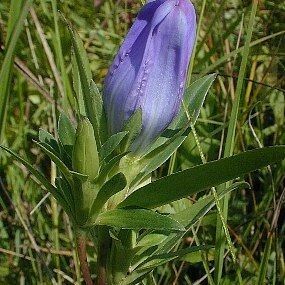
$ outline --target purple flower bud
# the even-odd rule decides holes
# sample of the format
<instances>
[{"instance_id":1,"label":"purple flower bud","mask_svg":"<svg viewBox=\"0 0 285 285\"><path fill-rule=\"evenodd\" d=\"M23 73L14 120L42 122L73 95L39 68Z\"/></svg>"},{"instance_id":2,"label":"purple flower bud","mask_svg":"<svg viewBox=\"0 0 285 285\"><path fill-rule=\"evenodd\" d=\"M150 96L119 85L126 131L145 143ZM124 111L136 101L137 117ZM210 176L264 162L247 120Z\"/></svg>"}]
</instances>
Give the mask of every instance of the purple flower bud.
<instances>
[{"instance_id":1,"label":"purple flower bud","mask_svg":"<svg viewBox=\"0 0 285 285\"><path fill-rule=\"evenodd\" d=\"M141 133L133 144L133 150L142 149L151 143L172 121L177 114L181 104L188 67L196 35L196 16L194 7L189 0L156 0L149 2L143 7L123 43L110 68L105 80L104 93L104 105L107 116L109 129L112 134L121 131L125 123L136 110L142 108L142 129Z\"/></svg>"}]
</instances>

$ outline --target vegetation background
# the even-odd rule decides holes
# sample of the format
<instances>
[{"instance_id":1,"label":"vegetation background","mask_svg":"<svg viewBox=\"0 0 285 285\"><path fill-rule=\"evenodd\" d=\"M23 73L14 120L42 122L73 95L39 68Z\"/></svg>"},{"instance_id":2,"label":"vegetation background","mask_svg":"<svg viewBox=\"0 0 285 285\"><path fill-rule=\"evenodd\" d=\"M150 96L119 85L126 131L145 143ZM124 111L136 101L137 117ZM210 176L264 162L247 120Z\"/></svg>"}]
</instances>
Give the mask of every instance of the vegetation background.
<instances>
[{"instance_id":1,"label":"vegetation background","mask_svg":"<svg viewBox=\"0 0 285 285\"><path fill-rule=\"evenodd\" d=\"M142 4L139 0L40 0L34 0L28 11L26 5L30 0L0 0L0 143L8 146L40 168L52 180L55 176L56 168L50 161L33 143L40 127L54 132L59 111L70 113L72 102L71 42L64 18L72 24L82 38L90 60L94 79L101 87L109 65ZM259 0L256 13L252 8L252 0L194 0L194 4L199 16L199 27L195 55L190 68L192 73L191 81L202 74L217 72L218 76L207 98L196 126L198 137L207 160L214 160L222 156L229 118L235 96L240 96L237 131L235 137L235 153L264 146L285 144L284 104L285 74L285 3L281 0ZM4 152L0 150L0 284L49 284L51 275L55 277L59 284L82 284L74 246L74 241L70 223L66 215L51 196L47 195L22 166L16 163ZM253 189L236 192L229 201L228 225L237 258L237 266L233 263L231 255L227 254L224 259L224 269L221 284L241 284L237 281L236 266L240 269L243 284L284 284L285 276L284 246L285 240L284 207L285 190L284 186L285 166L284 162L250 174L246 178ZM209 284L209 270L213 272L213 251L204 258L198 254L190 255L184 260L171 262L155 271L154 276L157 284ZM171 159L154 173L153 179L202 163L194 137L191 133L185 142ZM197 225L197 237L201 243L215 243L217 211L213 211ZM95 269L96 256L91 241L88 251L91 268ZM250 54L246 57L245 39L252 30ZM188 246L193 243L193 234L189 233L179 246ZM16 46L7 61L7 48L12 43ZM255 22L249 21L252 15Z\"/></svg>"}]
</instances>

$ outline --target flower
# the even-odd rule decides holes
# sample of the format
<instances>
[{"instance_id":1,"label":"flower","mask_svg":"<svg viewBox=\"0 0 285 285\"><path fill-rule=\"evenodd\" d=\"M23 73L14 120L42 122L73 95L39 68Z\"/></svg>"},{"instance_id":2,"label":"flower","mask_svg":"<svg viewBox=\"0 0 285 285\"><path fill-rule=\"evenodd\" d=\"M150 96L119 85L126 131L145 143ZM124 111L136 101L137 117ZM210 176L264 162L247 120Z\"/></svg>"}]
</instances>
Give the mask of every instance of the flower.
<instances>
[{"instance_id":1,"label":"flower","mask_svg":"<svg viewBox=\"0 0 285 285\"><path fill-rule=\"evenodd\" d=\"M109 131L113 134L122 130L125 123L139 107L142 111L142 131L133 144L132 150L136 151L144 148L157 138L172 121L177 114L181 104L189 63L196 35L196 14L192 3L187 0L155 0L147 3L141 10L126 37L108 72L105 82L103 100L108 122Z\"/></svg>"}]
</instances>

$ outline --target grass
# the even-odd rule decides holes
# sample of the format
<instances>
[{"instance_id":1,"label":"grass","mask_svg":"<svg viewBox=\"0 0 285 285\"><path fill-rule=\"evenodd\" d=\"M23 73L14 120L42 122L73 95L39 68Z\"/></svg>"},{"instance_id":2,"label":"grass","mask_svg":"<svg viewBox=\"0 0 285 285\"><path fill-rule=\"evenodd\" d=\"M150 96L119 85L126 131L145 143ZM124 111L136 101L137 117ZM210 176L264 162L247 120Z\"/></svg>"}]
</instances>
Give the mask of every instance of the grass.
<instances>
[{"instance_id":1,"label":"grass","mask_svg":"<svg viewBox=\"0 0 285 285\"><path fill-rule=\"evenodd\" d=\"M199 15L199 33L197 39L196 52L191 64L191 81L207 73L215 72L219 74L204 105L195 130L167 163L153 173L154 179L201 163L201 157L208 161L243 151L264 146L285 144L284 117L285 104L284 93L284 16L285 6L283 1L223 1L193 1ZM26 158L45 173L47 178L53 181L56 171L55 167L33 142L40 127L55 133L56 120L61 109L69 113L73 104L71 93L73 89L71 70L71 42L63 17L73 25L83 39L91 64L93 80L101 87L111 60L141 5L140 1L114 0L98 1L94 9L93 1L73 0L60 1L34 0L11 1L3 0L0 4L0 142ZM182 260L170 262L154 271L153 276L157 284L284 284L285 274L284 255L281 248L284 243L284 181L285 166L284 162L250 174L245 177L252 189L235 192L220 202L222 212L233 247L231 255L229 244L224 238L224 229L216 209L197 223L177 247L182 248L194 244L216 244L216 248L203 255L193 254ZM79 268L79 263L75 251L75 239L67 216L52 197L46 195L36 181L32 180L27 170L0 151L0 284L79 284L83 283ZM86 244L91 267L91 274L95 274L96 253L90 243ZM179 207L180 203L173 203L172 208ZM195 201L198 197L188 197Z\"/></svg>"}]
</instances>

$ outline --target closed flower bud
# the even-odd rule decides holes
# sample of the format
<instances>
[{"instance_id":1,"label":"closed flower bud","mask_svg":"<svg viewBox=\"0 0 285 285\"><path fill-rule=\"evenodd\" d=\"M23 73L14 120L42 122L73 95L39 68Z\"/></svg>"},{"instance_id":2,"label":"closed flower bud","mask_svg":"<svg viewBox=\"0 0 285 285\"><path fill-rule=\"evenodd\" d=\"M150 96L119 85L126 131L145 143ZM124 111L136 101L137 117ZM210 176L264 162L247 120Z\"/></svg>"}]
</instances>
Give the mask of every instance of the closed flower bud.
<instances>
[{"instance_id":1,"label":"closed flower bud","mask_svg":"<svg viewBox=\"0 0 285 285\"><path fill-rule=\"evenodd\" d=\"M75 171L88 176L89 179L91 180L95 179L98 173L99 165L99 160L96 142L92 125L87 118L82 118L77 127L76 133L76 137L74 146L73 150L72 161L73 168Z\"/></svg>"},{"instance_id":2,"label":"closed flower bud","mask_svg":"<svg viewBox=\"0 0 285 285\"><path fill-rule=\"evenodd\" d=\"M104 105L108 121L109 131L113 134L121 131L125 123L136 110L142 108L142 131L133 144L133 150L142 149L151 143L172 121L177 114L180 108L190 59L196 35L196 16L194 6L187 0L157 0L147 3L141 10L113 62L106 77L104 88Z\"/></svg>"}]
</instances>

